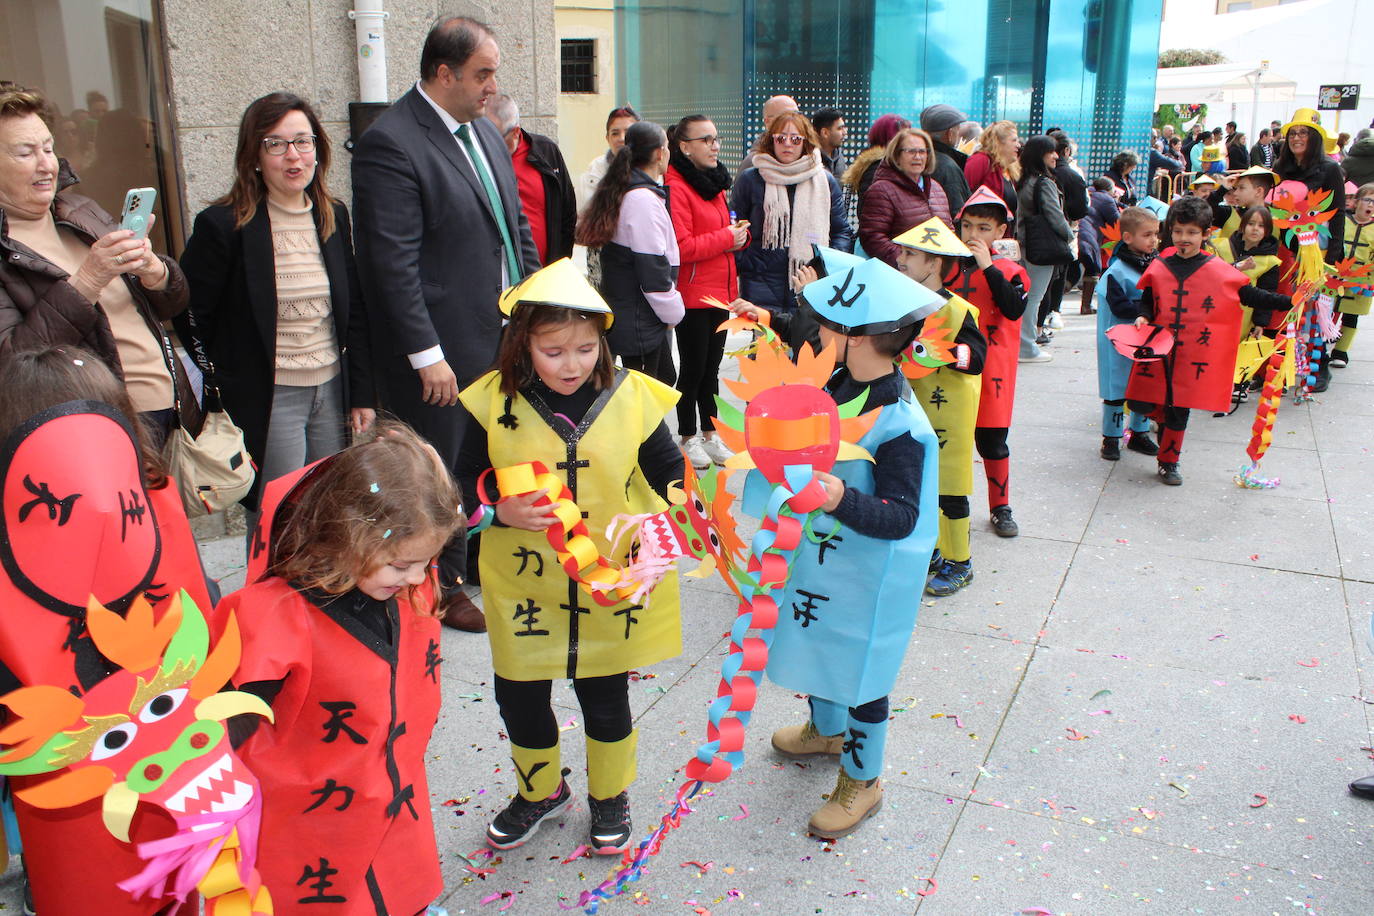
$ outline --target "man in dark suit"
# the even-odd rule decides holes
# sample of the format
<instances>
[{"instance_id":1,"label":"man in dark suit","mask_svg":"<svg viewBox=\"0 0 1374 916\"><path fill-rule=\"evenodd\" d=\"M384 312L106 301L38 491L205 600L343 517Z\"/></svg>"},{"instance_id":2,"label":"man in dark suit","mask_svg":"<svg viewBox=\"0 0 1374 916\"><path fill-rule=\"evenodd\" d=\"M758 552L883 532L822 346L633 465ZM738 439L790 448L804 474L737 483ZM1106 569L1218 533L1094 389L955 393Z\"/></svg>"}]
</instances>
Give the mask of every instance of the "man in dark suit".
<instances>
[{"instance_id":1,"label":"man in dark suit","mask_svg":"<svg viewBox=\"0 0 1374 916\"><path fill-rule=\"evenodd\" d=\"M489 368L495 359L502 322L497 303L501 290L539 267L528 222L522 212L510 159L497 129L483 116L487 102L496 92L500 52L490 28L464 16L439 21L429 32L421 55L421 79L358 139L352 168L358 268L376 341L374 349L384 405L430 440L451 468L455 466L463 438L466 413L456 406L459 390ZM448 624L477 631L485 628L480 612L461 591L466 565L460 540L441 554L439 571Z\"/></svg>"}]
</instances>

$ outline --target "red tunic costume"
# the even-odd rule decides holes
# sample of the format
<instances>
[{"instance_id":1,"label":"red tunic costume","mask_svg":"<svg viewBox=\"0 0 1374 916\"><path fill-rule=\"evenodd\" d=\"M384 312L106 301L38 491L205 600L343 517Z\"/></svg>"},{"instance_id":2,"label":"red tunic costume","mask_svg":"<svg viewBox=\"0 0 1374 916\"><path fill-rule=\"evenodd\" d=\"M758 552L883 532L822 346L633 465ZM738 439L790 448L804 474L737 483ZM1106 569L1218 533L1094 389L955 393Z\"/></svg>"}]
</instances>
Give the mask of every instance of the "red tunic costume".
<instances>
[{"instance_id":1,"label":"red tunic costume","mask_svg":"<svg viewBox=\"0 0 1374 916\"><path fill-rule=\"evenodd\" d=\"M1137 285L1147 293L1152 321L1168 329L1175 337L1174 349L1162 360L1134 363L1126 394L1129 400L1216 412L1229 410L1242 315L1238 291L1248 283L1247 276L1213 255L1203 254L1185 260L1174 253L1167 253L1151 262Z\"/></svg>"},{"instance_id":2,"label":"red tunic costume","mask_svg":"<svg viewBox=\"0 0 1374 916\"><path fill-rule=\"evenodd\" d=\"M107 404L76 400L47 409L13 432L0 451L0 650L0 694L17 687L52 684L81 694L117 669L96 650L85 625L86 598L93 593L107 608L123 613L137 594L145 595L159 616L178 589L185 589L202 608L211 604L193 537L174 483L152 491L145 488L129 421ZM15 806L37 911L47 916L148 916L176 903L168 897L135 901L115 884L139 873L146 863L130 845L116 840L103 824L100 799L62 810L41 810L16 799ZM170 835L175 827L159 810L139 808L130 833L135 842ZM47 777L14 777L16 785ZM195 913L194 899L184 909Z\"/></svg>"},{"instance_id":3,"label":"red tunic costume","mask_svg":"<svg viewBox=\"0 0 1374 916\"><path fill-rule=\"evenodd\" d=\"M230 608L236 611L243 638L243 658L233 683L285 680L272 704L276 723L260 725L238 752L261 781L264 806L258 865L279 914L322 914L326 916L413 916L441 895L442 885L424 761L428 742L441 706L439 620L419 613L403 597L386 602L389 640L347 612L345 605L357 592L318 605L280 578L269 578L228 595L216 611L219 618ZM417 602L426 607L427 586L418 591Z\"/></svg>"},{"instance_id":4,"label":"red tunic costume","mask_svg":"<svg viewBox=\"0 0 1374 916\"><path fill-rule=\"evenodd\" d=\"M1013 409L1018 363L1021 316L1025 308L1029 280L1025 271L1016 261L997 257L986 270L979 268L973 258L961 258L943 282L945 287L977 307L980 329L987 340L987 353L981 378L981 392L975 426L979 428L1006 428L1010 426ZM1000 287L995 293L990 285L989 270L998 274L990 281ZM1007 311L1015 312L1015 317L1008 317Z\"/></svg>"}]
</instances>

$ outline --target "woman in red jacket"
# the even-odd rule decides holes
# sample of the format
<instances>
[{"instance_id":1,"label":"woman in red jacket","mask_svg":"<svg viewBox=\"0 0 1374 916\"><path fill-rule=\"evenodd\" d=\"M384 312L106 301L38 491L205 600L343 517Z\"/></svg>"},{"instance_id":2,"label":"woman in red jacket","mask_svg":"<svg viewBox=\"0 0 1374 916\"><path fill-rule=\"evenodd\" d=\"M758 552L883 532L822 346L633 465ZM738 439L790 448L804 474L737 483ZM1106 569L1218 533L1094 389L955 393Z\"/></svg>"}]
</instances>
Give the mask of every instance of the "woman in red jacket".
<instances>
[{"instance_id":1,"label":"woman in red jacket","mask_svg":"<svg viewBox=\"0 0 1374 916\"><path fill-rule=\"evenodd\" d=\"M739 295L733 252L748 244L748 221L732 219L724 193L732 185L729 171L719 163L720 138L713 123L702 114L686 116L669 132L670 161L665 180L669 190L669 207L681 258L677 284L687 310L683 319L675 328L680 364L677 386L682 395L677 405L678 429L684 451L697 469L723 463L733 454L715 434L715 397L718 392L718 374L725 343L725 332L715 330L727 315L703 301L707 296L729 304Z\"/></svg>"},{"instance_id":2,"label":"woman in red jacket","mask_svg":"<svg viewBox=\"0 0 1374 916\"><path fill-rule=\"evenodd\" d=\"M943 188L933 177L936 162L933 141L924 130L908 128L897 133L889 143L882 163L878 166L873 183L863 197L859 228L859 238L865 252L896 267L899 247L891 240L932 217L938 217L952 228L953 224L947 197Z\"/></svg>"},{"instance_id":3,"label":"woman in red jacket","mask_svg":"<svg viewBox=\"0 0 1374 916\"><path fill-rule=\"evenodd\" d=\"M971 193L984 184L1005 201L1015 216L1017 204L1017 194L1015 186L1021 174L1018 158L1021 145L1015 124L1007 119L991 124L979 138L979 149L970 155L965 166L965 174Z\"/></svg>"}]
</instances>

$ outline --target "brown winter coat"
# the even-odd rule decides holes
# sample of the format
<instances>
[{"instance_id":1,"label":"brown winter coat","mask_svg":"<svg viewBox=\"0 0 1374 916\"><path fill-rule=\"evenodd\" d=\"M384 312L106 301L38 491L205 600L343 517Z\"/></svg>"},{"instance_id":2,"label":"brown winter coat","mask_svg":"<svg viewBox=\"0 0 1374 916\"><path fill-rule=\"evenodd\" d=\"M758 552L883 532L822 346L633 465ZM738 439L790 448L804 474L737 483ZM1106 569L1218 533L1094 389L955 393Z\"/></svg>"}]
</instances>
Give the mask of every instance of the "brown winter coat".
<instances>
[{"instance_id":1,"label":"brown winter coat","mask_svg":"<svg viewBox=\"0 0 1374 916\"><path fill-rule=\"evenodd\" d=\"M859 238L865 252L896 267L899 247L891 239L936 215L952 228L952 219L945 191L931 175L922 176L924 188L919 187L909 176L884 162L878 165L874 181L865 194L859 224Z\"/></svg>"},{"instance_id":2,"label":"brown winter coat","mask_svg":"<svg viewBox=\"0 0 1374 916\"><path fill-rule=\"evenodd\" d=\"M0 361L15 353L61 345L81 346L100 357L122 380L123 374L112 330L104 313L67 282L68 273L9 236L8 215L0 208ZM174 375L184 423L193 433L199 430L200 412L186 374L170 352L160 321L179 315L188 307L188 289L182 272L173 259L161 257L168 270L168 284L162 291L145 289L130 273L122 277L150 331L163 341L163 349ZM119 225L93 201L69 190L78 180L65 161L60 162L59 189L52 206L57 225L74 230L88 246Z\"/></svg>"}]
</instances>

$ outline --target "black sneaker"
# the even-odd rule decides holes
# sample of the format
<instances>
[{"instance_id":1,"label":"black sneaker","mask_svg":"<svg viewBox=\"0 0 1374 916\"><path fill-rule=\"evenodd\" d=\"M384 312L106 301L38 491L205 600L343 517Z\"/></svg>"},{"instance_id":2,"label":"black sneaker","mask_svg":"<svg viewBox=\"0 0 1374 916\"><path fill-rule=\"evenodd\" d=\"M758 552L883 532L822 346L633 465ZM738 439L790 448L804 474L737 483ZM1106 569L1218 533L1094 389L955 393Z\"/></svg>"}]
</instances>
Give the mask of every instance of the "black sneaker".
<instances>
[{"instance_id":1,"label":"black sneaker","mask_svg":"<svg viewBox=\"0 0 1374 916\"><path fill-rule=\"evenodd\" d=\"M938 572L944 561L943 557L938 547L933 552L928 567L928 578Z\"/></svg>"},{"instance_id":2,"label":"black sneaker","mask_svg":"<svg viewBox=\"0 0 1374 916\"><path fill-rule=\"evenodd\" d=\"M623 853L630 843L632 831L627 790L612 798L600 800L587 796L591 817L589 844L593 852L600 855L617 855Z\"/></svg>"},{"instance_id":3,"label":"black sneaker","mask_svg":"<svg viewBox=\"0 0 1374 916\"><path fill-rule=\"evenodd\" d=\"M991 509L991 524L995 533L999 536L1008 538L1015 537L1019 534L1019 528L1012 516L1012 509L1008 504Z\"/></svg>"},{"instance_id":4,"label":"black sneaker","mask_svg":"<svg viewBox=\"0 0 1374 916\"><path fill-rule=\"evenodd\" d=\"M492 848L504 850L521 846L533 835L544 821L569 809L572 803L570 789L565 778L560 782L558 790L554 795L542 800L532 802L517 794L508 806L496 816L487 829L487 842ZM565 767L562 772L564 778L572 771Z\"/></svg>"},{"instance_id":5,"label":"black sneaker","mask_svg":"<svg viewBox=\"0 0 1374 916\"><path fill-rule=\"evenodd\" d=\"M1149 456L1156 456L1159 452L1159 446L1155 440L1153 440L1147 432L1133 432L1127 444L1127 449Z\"/></svg>"},{"instance_id":6,"label":"black sneaker","mask_svg":"<svg viewBox=\"0 0 1374 916\"><path fill-rule=\"evenodd\" d=\"M1120 437L1105 437L1104 435L1100 452L1101 459L1112 461L1119 461L1121 456L1120 449Z\"/></svg>"},{"instance_id":7,"label":"black sneaker","mask_svg":"<svg viewBox=\"0 0 1374 916\"><path fill-rule=\"evenodd\" d=\"M1349 359L1348 352L1333 348L1328 361L1328 365L1333 368L1344 368L1348 366Z\"/></svg>"},{"instance_id":8,"label":"black sneaker","mask_svg":"<svg viewBox=\"0 0 1374 916\"><path fill-rule=\"evenodd\" d=\"M1183 482L1178 462L1161 462L1158 466L1157 473L1162 483L1171 486L1181 486Z\"/></svg>"}]
</instances>

